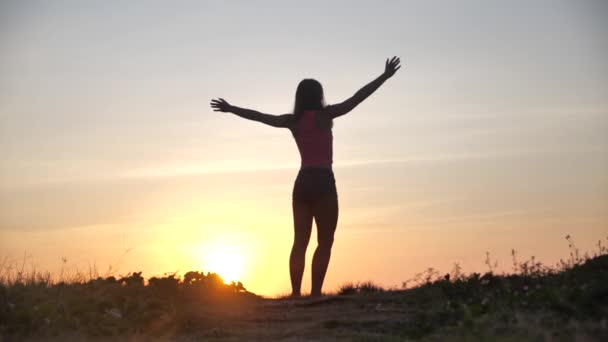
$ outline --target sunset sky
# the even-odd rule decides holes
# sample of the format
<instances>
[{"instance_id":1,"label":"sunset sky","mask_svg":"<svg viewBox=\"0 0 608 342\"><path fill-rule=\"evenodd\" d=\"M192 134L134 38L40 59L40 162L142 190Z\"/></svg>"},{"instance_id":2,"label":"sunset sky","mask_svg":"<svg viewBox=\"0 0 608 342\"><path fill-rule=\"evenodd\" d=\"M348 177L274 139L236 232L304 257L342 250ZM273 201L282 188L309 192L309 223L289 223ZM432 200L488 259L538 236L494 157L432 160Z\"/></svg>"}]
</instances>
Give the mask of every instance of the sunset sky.
<instances>
[{"instance_id":1,"label":"sunset sky","mask_svg":"<svg viewBox=\"0 0 608 342\"><path fill-rule=\"evenodd\" d=\"M209 99L221 97L236 105L272 114L290 113L299 80L311 77L323 83L328 104L342 101L383 71L385 58L400 55L404 67L350 114L336 119L334 126L334 167L340 203L340 216L325 288L332 291L345 282L371 280L384 286L397 286L430 266L448 273L456 262L466 271L485 271L486 250L502 270L511 271L511 248L523 259L533 256L549 264L569 256L565 236L570 233L580 250L593 250L597 241L608 235L608 1L419 1L349 1L2 1L0 7L0 257L8 263L24 261L39 270L106 271L111 264L114 274L142 270L145 277L192 270L214 271L243 281L248 290L267 296L289 292L288 257L292 242L291 189L301 161L290 132L210 110ZM309 291L311 258L317 239L313 232L303 288Z\"/></svg>"}]
</instances>

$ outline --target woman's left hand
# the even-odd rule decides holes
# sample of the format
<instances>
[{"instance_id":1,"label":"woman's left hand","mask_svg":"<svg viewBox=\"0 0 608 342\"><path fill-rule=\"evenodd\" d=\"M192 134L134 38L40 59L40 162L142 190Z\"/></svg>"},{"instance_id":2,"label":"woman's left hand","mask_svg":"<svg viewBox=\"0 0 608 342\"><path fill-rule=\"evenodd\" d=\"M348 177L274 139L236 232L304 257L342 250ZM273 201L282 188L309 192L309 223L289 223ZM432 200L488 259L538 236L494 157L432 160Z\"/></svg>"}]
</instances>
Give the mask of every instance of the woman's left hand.
<instances>
[{"instance_id":1,"label":"woman's left hand","mask_svg":"<svg viewBox=\"0 0 608 342\"><path fill-rule=\"evenodd\" d=\"M228 102L221 98L217 99L213 99L210 104L214 111L226 112L230 112L231 106Z\"/></svg>"},{"instance_id":2,"label":"woman's left hand","mask_svg":"<svg viewBox=\"0 0 608 342\"><path fill-rule=\"evenodd\" d=\"M389 62L389 59L386 60L385 66L385 70L384 74L389 78L393 76L396 72L396 71L400 69L400 58L396 56L392 57Z\"/></svg>"}]
</instances>

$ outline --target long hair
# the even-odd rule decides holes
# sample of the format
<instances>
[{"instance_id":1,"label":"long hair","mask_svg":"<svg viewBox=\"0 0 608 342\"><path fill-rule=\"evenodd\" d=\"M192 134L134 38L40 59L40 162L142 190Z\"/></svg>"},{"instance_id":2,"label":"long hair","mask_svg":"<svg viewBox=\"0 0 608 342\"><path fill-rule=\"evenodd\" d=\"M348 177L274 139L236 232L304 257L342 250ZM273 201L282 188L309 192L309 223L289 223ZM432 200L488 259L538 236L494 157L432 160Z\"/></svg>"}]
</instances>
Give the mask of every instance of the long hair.
<instances>
[{"instance_id":1,"label":"long hair","mask_svg":"<svg viewBox=\"0 0 608 342\"><path fill-rule=\"evenodd\" d=\"M297 123L302 116L304 111L309 110L320 110L326 107L323 88L320 82L314 79L303 79L299 84L296 91L294 108L293 113L293 121ZM320 120L318 115L318 118L317 122L320 127L331 128L332 124L323 122L321 122L326 120Z\"/></svg>"}]
</instances>

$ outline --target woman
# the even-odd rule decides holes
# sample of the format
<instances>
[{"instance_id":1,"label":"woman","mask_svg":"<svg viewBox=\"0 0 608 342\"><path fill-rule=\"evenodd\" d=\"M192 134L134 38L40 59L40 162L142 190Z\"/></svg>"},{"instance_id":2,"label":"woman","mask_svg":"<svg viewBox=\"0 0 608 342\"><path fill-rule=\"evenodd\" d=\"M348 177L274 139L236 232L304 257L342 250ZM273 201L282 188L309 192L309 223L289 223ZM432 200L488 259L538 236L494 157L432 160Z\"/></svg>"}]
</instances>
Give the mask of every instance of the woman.
<instances>
[{"instance_id":1,"label":"woman","mask_svg":"<svg viewBox=\"0 0 608 342\"><path fill-rule=\"evenodd\" d=\"M222 98L210 101L213 111L230 112L244 118L260 122L275 127L288 128L295 139L301 158L301 167L294 184L292 199L294 230L294 239L289 262L293 297L299 297L301 293L301 284L305 263L305 255L311 234L313 218L317 226L318 245L313 256L312 269L312 283L311 296L316 297L321 295L322 286L329 262L338 216L338 201L332 165L333 138L332 133L333 119L348 113L375 91L400 68L398 56L386 60L384 73L355 93L352 97L341 103L326 106L322 86L317 80L305 79L298 85L293 113L281 115L271 115L231 105Z\"/></svg>"}]
</instances>

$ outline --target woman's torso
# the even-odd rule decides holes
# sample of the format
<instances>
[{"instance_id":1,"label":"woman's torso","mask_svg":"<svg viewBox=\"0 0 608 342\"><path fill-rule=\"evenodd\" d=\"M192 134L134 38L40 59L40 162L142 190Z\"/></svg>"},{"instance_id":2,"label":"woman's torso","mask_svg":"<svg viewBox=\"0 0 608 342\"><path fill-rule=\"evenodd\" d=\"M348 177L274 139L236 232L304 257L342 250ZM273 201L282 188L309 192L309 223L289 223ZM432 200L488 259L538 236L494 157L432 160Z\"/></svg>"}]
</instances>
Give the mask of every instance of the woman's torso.
<instances>
[{"instance_id":1,"label":"woman's torso","mask_svg":"<svg viewBox=\"0 0 608 342\"><path fill-rule=\"evenodd\" d=\"M330 123L326 123L316 117L321 113L313 110L307 110L303 112L302 116L294 125L291 130L296 142L301 158L301 168L331 168L333 161L333 137Z\"/></svg>"}]
</instances>

